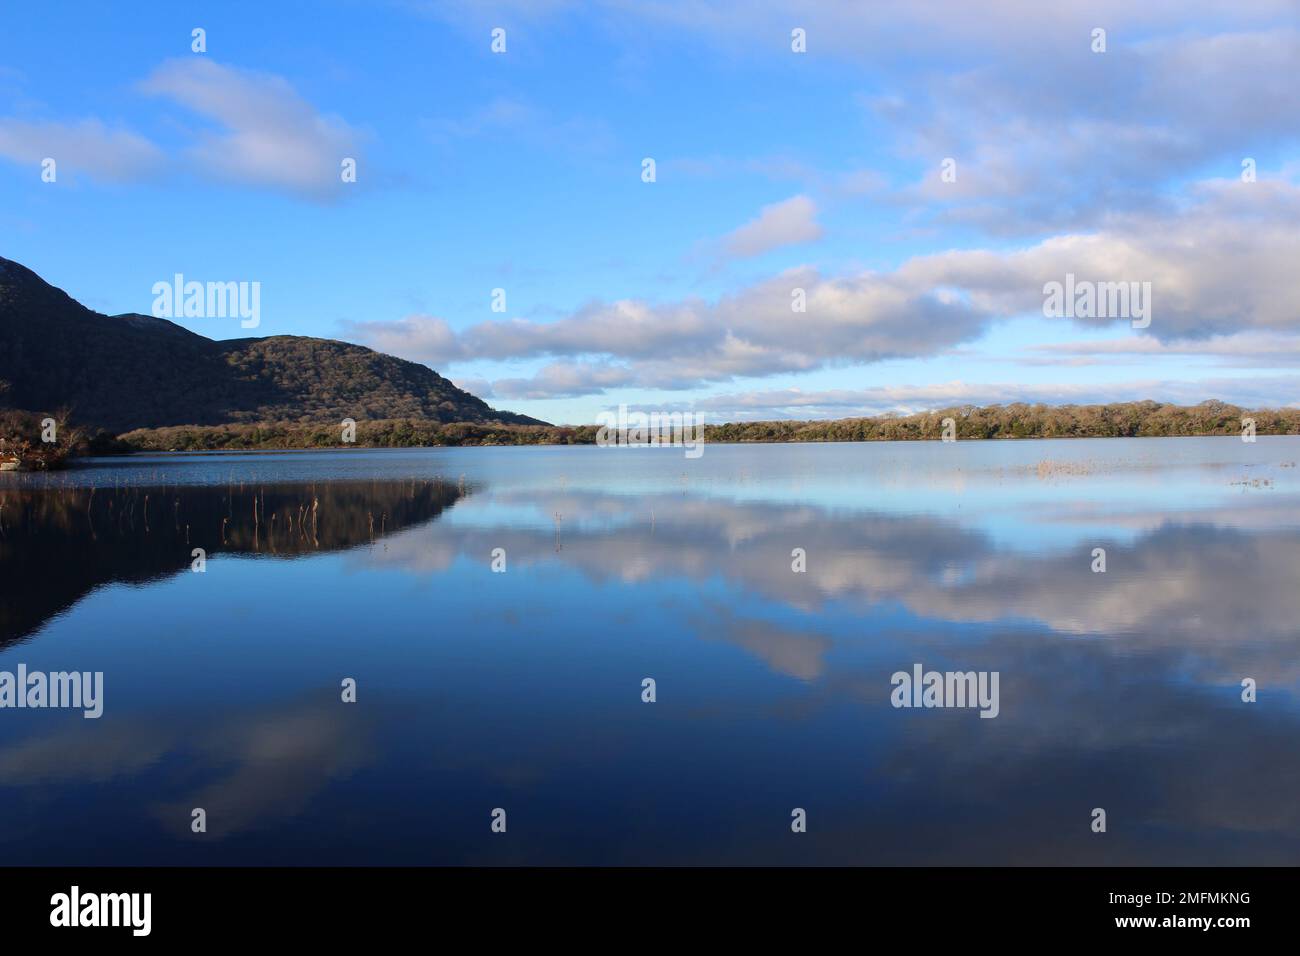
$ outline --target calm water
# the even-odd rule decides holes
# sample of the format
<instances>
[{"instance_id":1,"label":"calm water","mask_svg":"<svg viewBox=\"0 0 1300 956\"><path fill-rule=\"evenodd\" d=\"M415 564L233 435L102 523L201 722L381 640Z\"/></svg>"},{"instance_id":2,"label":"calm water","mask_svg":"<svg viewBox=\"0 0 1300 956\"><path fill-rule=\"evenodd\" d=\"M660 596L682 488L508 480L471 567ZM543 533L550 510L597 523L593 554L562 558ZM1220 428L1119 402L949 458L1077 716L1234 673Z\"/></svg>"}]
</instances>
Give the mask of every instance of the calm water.
<instances>
[{"instance_id":1,"label":"calm water","mask_svg":"<svg viewBox=\"0 0 1300 956\"><path fill-rule=\"evenodd\" d=\"M1300 863L1300 438L1260 438L1254 445L1231 439L716 446L690 461L678 449L516 448L152 457L103 460L55 477L0 475L0 671L104 671L104 716L94 721L68 710L0 709L0 864L479 863L495 864L904 863ZM891 707L891 673L924 668L1000 673L1000 713ZM207 810L208 833L190 832L193 807ZM808 833L790 832L794 807L807 810ZM1092 808L1106 808L1107 833L1091 832ZM207 549L206 572L190 572L192 548ZM506 809L507 833L490 832L492 809ZM1258 702L1241 702L1244 677L1258 681ZM341 702L343 678L357 680L357 703ZM1106 549L1107 572L1092 573L1093 548ZM656 680L657 702L641 701L644 677ZM792 572L793 549L806 551L806 573ZM490 569L495 548L505 549L506 572Z\"/></svg>"}]
</instances>

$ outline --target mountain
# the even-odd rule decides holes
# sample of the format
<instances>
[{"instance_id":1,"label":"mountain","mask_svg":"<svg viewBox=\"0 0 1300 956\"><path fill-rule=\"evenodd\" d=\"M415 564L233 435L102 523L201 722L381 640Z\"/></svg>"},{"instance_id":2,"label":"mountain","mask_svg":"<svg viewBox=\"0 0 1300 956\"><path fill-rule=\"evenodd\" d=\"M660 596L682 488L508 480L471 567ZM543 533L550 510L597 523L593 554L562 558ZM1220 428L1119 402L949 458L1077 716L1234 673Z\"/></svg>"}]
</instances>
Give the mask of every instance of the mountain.
<instances>
[{"instance_id":1,"label":"mountain","mask_svg":"<svg viewBox=\"0 0 1300 956\"><path fill-rule=\"evenodd\" d=\"M149 427L262 422L337 423L348 417L356 420L410 418L441 422L546 424L527 416L495 410L426 366L339 341L298 336L212 340L165 319L133 313L109 316L90 310L19 263L0 257L0 384L0 406L44 412L70 407L73 422L117 432Z\"/></svg>"}]
</instances>

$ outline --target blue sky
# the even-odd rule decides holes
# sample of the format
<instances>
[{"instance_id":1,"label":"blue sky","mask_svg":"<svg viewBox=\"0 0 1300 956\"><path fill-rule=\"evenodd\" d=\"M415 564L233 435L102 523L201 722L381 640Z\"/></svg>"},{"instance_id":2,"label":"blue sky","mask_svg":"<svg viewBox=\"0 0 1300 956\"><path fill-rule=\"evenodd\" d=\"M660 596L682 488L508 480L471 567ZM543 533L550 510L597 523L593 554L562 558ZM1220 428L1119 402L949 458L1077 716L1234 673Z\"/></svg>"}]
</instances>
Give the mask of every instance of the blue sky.
<instances>
[{"instance_id":1,"label":"blue sky","mask_svg":"<svg viewBox=\"0 0 1300 956\"><path fill-rule=\"evenodd\" d=\"M1257 407L1300 404L1300 293L1292 278L1300 253L1300 15L1293 3L1270 0L1060 4L923 0L904 6L823 2L365 3L327 0L310 4L136 2L129 16L94 2L8 7L0 37L0 251L101 312L150 312L156 281L258 281L262 288L259 333L341 337L428 364L498 406L559 422L586 422L616 404L704 410L711 420L826 417L1006 401L1229 400ZM1151 283L1150 326L1135 329L1127 315L1078 320L1043 315L1043 285L1072 273L1089 282ZM233 318L194 318L183 323L214 339L248 335ZM341 182L342 158L357 160L357 182ZM206 30L206 53L192 52L192 29ZM806 53L791 50L793 29L805 30ZM44 158L56 159L56 181L42 181ZM642 181L644 158L656 160L656 181ZM506 311L492 311L493 289L505 289ZM490 49L496 27L505 29L505 53ZM804 289L806 311L792 311L792 290Z\"/></svg>"}]
</instances>

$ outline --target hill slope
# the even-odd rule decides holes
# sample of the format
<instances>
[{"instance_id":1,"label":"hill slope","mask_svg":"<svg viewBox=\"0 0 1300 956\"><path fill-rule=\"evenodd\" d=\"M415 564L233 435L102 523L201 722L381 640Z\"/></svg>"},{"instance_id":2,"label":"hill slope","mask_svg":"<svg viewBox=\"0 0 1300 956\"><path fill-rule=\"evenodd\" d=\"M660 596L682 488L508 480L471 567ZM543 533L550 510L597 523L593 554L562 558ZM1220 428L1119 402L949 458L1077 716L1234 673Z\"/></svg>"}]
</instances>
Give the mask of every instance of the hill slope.
<instances>
[{"instance_id":1,"label":"hill slope","mask_svg":"<svg viewBox=\"0 0 1300 956\"><path fill-rule=\"evenodd\" d=\"M17 262L0 257L0 381L10 386L0 394L0 405L46 412L70 406L74 421L115 431L171 425L210 425L264 421L336 424L343 419L413 418L441 422L543 424L527 416L497 411L427 367L340 341L296 336L280 336L214 341L166 320L138 314L110 316L91 311Z\"/></svg>"}]
</instances>

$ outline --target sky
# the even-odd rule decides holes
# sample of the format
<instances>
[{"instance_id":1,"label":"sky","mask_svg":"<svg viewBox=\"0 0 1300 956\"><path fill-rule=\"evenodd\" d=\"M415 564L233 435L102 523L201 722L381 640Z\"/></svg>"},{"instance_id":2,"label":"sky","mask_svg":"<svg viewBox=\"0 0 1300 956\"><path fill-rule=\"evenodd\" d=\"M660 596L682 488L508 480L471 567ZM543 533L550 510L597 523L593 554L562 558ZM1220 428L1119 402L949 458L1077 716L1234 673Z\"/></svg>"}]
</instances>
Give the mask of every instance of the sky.
<instances>
[{"instance_id":1,"label":"sky","mask_svg":"<svg viewBox=\"0 0 1300 956\"><path fill-rule=\"evenodd\" d=\"M695 410L711 421L835 417L1003 402L1228 401L1254 408L1300 406L1300 2L1296 0L1188 0L820 2L629 0L174 2L20 4L5 0L0 23L0 251L101 313L152 312L159 281L259 283L258 328L219 315L176 320L213 339L289 334L345 339L429 365L493 405L553 422L590 423L605 409ZM1093 310L1048 304L1051 283L1132 292L1128 302L1099 295Z\"/></svg>"}]
</instances>

